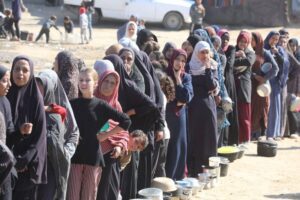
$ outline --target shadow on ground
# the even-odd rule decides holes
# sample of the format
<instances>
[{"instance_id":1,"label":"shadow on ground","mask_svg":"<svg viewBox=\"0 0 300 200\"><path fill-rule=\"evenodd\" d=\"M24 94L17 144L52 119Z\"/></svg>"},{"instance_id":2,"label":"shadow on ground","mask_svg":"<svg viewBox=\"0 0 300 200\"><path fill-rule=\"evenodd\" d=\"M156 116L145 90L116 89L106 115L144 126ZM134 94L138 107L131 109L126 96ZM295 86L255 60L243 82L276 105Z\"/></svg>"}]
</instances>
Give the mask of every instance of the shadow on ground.
<instances>
[{"instance_id":1,"label":"shadow on ground","mask_svg":"<svg viewBox=\"0 0 300 200\"><path fill-rule=\"evenodd\" d=\"M287 193L289 194L285 194L271 195L263 195L267 198L274 199L284 199L295 200L299 200L300 198L300 193Z\"/></svg>"}]
</instances>

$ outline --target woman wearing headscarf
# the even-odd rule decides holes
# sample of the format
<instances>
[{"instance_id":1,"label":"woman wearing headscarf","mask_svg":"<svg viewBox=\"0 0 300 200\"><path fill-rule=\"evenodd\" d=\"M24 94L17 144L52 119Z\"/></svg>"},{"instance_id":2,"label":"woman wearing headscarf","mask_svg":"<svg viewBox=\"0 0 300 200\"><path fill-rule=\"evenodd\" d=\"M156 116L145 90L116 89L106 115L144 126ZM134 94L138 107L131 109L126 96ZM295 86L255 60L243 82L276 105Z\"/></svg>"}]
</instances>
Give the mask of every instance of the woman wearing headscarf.
<instances>
[{"instance_id":1,"label":"woman wearing headscarf","mask_svg":"<svg viewBox=\"0 0 300 200\"><path fill-rule=\"evenodd\" d=\"M217 35L215 35L211 37L211 41L213 45L215 50L217 51L220 58L222 69L222 74L224 77L225 66L226 68L227 59L223 52L221 48L222 41L220 37Z\"/></svg>"},{"instance_id":2,"label":"woman wearing headscarf","mask_svg":"<svg viewBox=\"0 0 300 200\"><path fill-rule=\"evenodd\" d=\"M79 71L78 66L77 59L71 52L67 51L62 51L57 54L57 55L54 62L54 70L57 74L60 80L69 99L70 100L78 97L79 90L78 89Z\"/></svg>"},{"instance_id":3,"label":"woman wearing headscarf","mask_svg":"<svg viewBox=\"0 0 300 200\"><path fill-rule=\"evenodd\" d=\"M197 43L190 62L190 72L192 76L192 83L194 92L194 96L190 103L188 112L189 116L190 152L190 157L188 166L189 168L189 174L194 177L197 177L197 174L201 172L202 165L208 165L208 158L217 154L217 126L216 105L212 91L214 91L218 86L217 73L218 63L209 57L211 49L209 44L203 40Z\"/></svg>"},{"instance_id":4,"label":"woman wearing headscarf","mask_svg":"<svg viewBox=\"0 0 300 200\"><path fill-rule=\"evenodd\" d=\"M135 62L140 70L144 77L145 83L146 84L148 83L149 88L148 89L148 96L152 98L160 111L160 115L157 120L153 127L153 131L149 132L150 144L153 143L153 154L152 156L152 149L147 149L141 152L141 158L147 159L146 163L151 163L151 167L147 166L151 171L151 175L150 179L147 178L143 181L144 176L143 175L144 171L142 167L139 170L140 176L142 181L141 182L140 189L150 186L151 180L154 176L156 169L160 148L163 144L163 135L164 123L162 111L163 105L163 96L159 81L154 71L154 69L148 56L145 52L141 51L139 52L135 52L136 56L135 58ZM151 157L151 161L149 161L150 159Z\"/></svg>"},{"instance_id":5,"label":"woman wearing headscarf","mask_svg":"<svg viewBox=\"0 0 300 200\"><path fill-rule=\"evenodd\" d=\"M79 132L70 102L56 73L52 70L42 70L36 79L44 95L44 100L48 132L47 135L48 143L48 182L46 185L42 185L39 189L39 199L53 199L54 196L57 199L65 199L66 195L67 185L70 168L70 160L75 152L79 136Z\"/></svg>"},{"instance_id":6,"label":"woman wearing headscarf","mask_svg":"<svg viewBox=\"0 0 300 200\"><path fill-rule=\"evenodd\" d=\"M13 152L17 161L15 167L18 172L18 179L13 194L13 199L36 199L37 185L47 183L47 175L46 171L47 165L46 126L46 122L43 99L38 89L34 76L34 68L32 60L25 56L18 56L13 60L11 72L11 80L12 86L8 92L7 97L11 105L13 121L17 131L9 137L11 137Z\"/></svg>"},{"instance_id":7,"label":"woman wearing headscarf","mask_svg":"<svg viewBox=\"0 0 300 200\"><path fill-rule=\"evenodd\" d=\"M114 66L113 65L110 61L106 60L96 60L94 64L94 68L98 75L101 76L104 72L109 70L112 71L114 70Z\"/></svg>"},{"instance_id":8,"label":"woman wearing headscarf","mask_svg":"<svg viewBox=\"0 0 300 200\"><path fill-rule=\"evenodd\" d=\"M0 136L0 141L2 141L4 146L5 145L10 143L6 141L7 136L8 136L14 133L15 129L12 119L11 107L9 102L6 96L11 86L9 69L1 65L0 66L0 114L4 121L1 125L3 129L1 129L2 133ZM1 172L0 179L3 178L2 183L0 183L0 199L7 200L13 199L12 198L11 172L10 174L11 169L8 168L4 168L6 169L0 170ZM6 178L4 178L4 174L6 174Z\"/></svg>"},{"instance_id":9,"label":"woman wearing headscarf","mask_svg":"<svg viewBox=\"0 0 300 200\"><path fill-rule=\"evenodd\" d=\"M274 140L272 139L280 137L281 131L280 129L281 125L281 110L282 112L281 103L281 94L282 90L286 85L288 77L289 65L288 56L284 50L278 44L279 39L280 35L278 31L271 31L267 36L264 41L264 47L266 50L270 50L271 54L274 58L278 65L279 71L276 77L270 79L271 90L270 99L270 106L268 118L267 139Z\"/></svg>"},{"instance_id":10,"label":"woman wearing headscarf","mask_svg":"<svg viewBox=\"0 0 300 200\"><path fill-rule=\"evenodd\" d=\"M123 38L127 38L134 42L136 42L137 36L137 24L135 22L131 21L129 21L126 26L126 31L124 37L119 40L122 40ZM121 43L120 41L119 43Z\"/></svg>"},{"instance_id":11,"label":"woman wearing headscarf","mask_svg":"<svg viewBox=\"0 0 300 200\"><path fill-rule=\"evenodd\" d=\"M187 55L187 62L188 64L191 59L193 51L196 45L201 39L198 35L193 35L195 34L191 35L187 38L187 40L183 42L181 48L186 51ZM189 73L189 65L186 65L185 71L188 73Z\"/></svg>"},{"instance_id":12,"label":"woman wearing headscarf","mask_svg":"<svg viewBox=\"0 0 300 200\"><path fill-rule=\"evenodd\" d=\"M103 168L101 179L98 188L97 199L105 200L116 199L118 198L120 182L120 167L117 159L121 154L123 152L127 151L127 144L129 140L129 136L127 131L123 131L115 135L111 136L106 140L100 143L102 151L104 157L105 165ZM118 92L119 88L120 78L117 72L113 69L103 69L103 73L99 74L99 79L98 84L94 92L95 97L99 98L105 101L113 108L120 112L123 112L122 108L118 100ZM109 130L115 127L117 123L109 119ZM111 62L106 60L104 61Z\"/></svg>"},{"instance_id":13,"label":"woman wearing headscarf","mask_svg":"<svg viewBox=\"0 0 300 200\"><path fill-rule=\"evenodd\" d=\"M252 32L252 40L251 45L255 52L256 58L252 68L253 75L252 80L251 109L251 129L252 137L256 137L257 133L261 133L257 135L265 136L265 132L267 128L268 115L270 102L270 96L262 97L258 95L257 91L257 87L262 84L268 81L276 76L278 72L278 66L272 55L271 55L269 51L264 49L263 39L260 33L256 32ZM264 63L270 63L272 67L267 73L263 73L261 68Z\"/></svg>"},{"instance_id":14,"label":"woman wearing headscarf","mask_svg":"<svg viewBox=\"0 0 300 200\"><path fill-rule=\"evenodd\" d=\"M239 143L245 143L250 142L251 136L251 94L252 90L251 85L251 74L252 66L255 61L255 54L252 50L251 52L248 47L250 43L250 34L247 32L241 31L237 39L234 67L234 76L236 85L237 95L238 116L239 120Z\"/></svg>"},{"instance_id":15,"label":"woman wearing headscarf","mask_svg":"<svg viewBox=\"0 0 300 200\"><path fill-rule=\"evenodd\" d=\"M195 34L199 36L201 39L201 41L206 41L210 46L213 58L218 64L217 73L218 71L218 81L219 85L217 89L214 91L215 95L214 97L216 102L217 107L218 105L217 114L218 134L218 140L222 140L223 135L226 128L230 125L226 117L227 112L230 112L230 109L227 110L223 109L223 104L229 102L227 103L231 103L231 99L228 96L227 90L225 86L224 81L223 72L220 58L217 51L213 48L213 45L210 38L208 34L205 30L201 29L197 29L196 31L195 29Z\"/></svg>"},{"instance_id":16,"label":"woman wearing headscarf","mask_svg":"<svg viewBox=\"0 0 300 200\"><path fill-rule=\"evenodd\" d=\"M287 47L287 51L289 55L290 59L290 67L289 78L287 83L288 101L287 99L288 107L288 119L287 117L288 125L288 129L287 134L291 136L292 137L299 136L300 128L300 114L299 109L297 110L291 110L290 108L292 101L292 99L296 97L300 97L300 62L298 39L293 38L288 41Z\"/></svg>"},{"instance_id":17,"label":"woman wearing headscarf","mask_svg":"<svg viewBox=\"0 0 300 200\"><path fill-rule=\"evenodd\" d=\"M141 91L141 92L145 92L145 83L143 75L137 67L134 61L135 59L135 52L130 48L124 48L120 50L119 55L123 61L126 73L127 73L131 80L135 82L138 87Z\"/></svg>"},{"instance_id":18,"label":"woman wearing headscarf","mask_svg":"<svg viewBox=\"0 0 300 200\"><path fill-rule=\"evenodd\" d=\"M235 47L231 45L229 45L230 36L228 30L224 29L222 29L218 32L218 36L222 39L221 49L222 51L225 55L227 60L226 65L224 71L224 76L225 78L224 83L227 90L229 96L233 102L232 108L232 112L227 114L227 118L230 124L229 126L224 129L224 131L220 137L219 142L219 146L225 145L229 145L238 144L239 142L239 124L238 120L237 99L237 95L236 86L234 78L234 72L233 72L235 57Z\"/></svg>"},{"instance_id":19,"label":"woman wearing headscarf","mask_svg":"<svg viewBox=\"0 0 300 200\"><path fill-rule=\"evenodd\" d=\"M159 110L153 100L139 90L134 82L130 80L130 78L126 72L121 58L115 55L111 55L104 58L105 59L110 60L113 64L120 77L119 96L119 101L124 111L130 116L132 123L130 131L138 129L142 130L146 133L153 129L153 124L156 123L157 119L160 115ZM139 158L139 154L135 152L132 155L131 161L126 167L122 173L121 180L121 190L122 198L126 199L135 198L137 194L137 184L138 174ZM153 148L153 141L152 146Z\"/></svg>"},{"instance_id":20,"label":"woman wearing headscarf","mask_svg":"<svg viewBox=\"0 0 300 200\"><path fill-rule=\"evenodd\" d=\"M185 51L181 49L175 49L171 58L168 69L168 74L173 80L176 86L175 89L175 99L172 101L167 103L166 112L166 119L170 132L172 136L169 141L167 156L166 167L166 176L175 180L179 180L183 178L185 169L187 153L187 149L186 116L186 112L185 105L189 103L193 96L193 89L190 75L185 73L185 69L184 69L187 56Z\"/></svg>"},{"instance_id":21,"label":"woman wearing headscarf","mask_svg":"<svg viewBox=\"0 0 300 200\"><path fill-rule=\"evenodd\" d=\"M146 29L142 29L142 30L138 32L136 43L141 50L142 48L146 42L151 41L159 42L158 41L156 35L153 34L150 30Z\"/></svg>"},{"instance_id":22,"label":"woman wearing headscarf","mask_svg":"<svg viewBox=\"0 0 300 200\"><path fill-rule=\"evenodd\" d=\"M171 42L167 42L164 47L162 51L163 54L166 60L169 62L173 54L174 49L176 49L176 45L175 44Z\"/></svg>"}]
</instances>

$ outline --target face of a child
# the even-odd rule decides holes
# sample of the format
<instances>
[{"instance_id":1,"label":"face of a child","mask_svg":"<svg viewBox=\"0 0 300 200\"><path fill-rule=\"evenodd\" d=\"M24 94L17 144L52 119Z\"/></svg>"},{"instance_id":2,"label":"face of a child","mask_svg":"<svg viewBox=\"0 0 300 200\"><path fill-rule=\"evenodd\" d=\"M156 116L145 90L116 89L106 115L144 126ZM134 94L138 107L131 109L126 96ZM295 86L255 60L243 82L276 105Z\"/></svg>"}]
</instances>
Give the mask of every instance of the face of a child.
<instances>
[{"instance_id":1,"label":"face of a child","mask_svg":"<svg viewBox=\"0 0 300 200\"><path fill-rule=\"evenodd\" d=\"M28 83L30 76L31 70L30 72L30 67L28 61L22 59L16 62L13 68L13 80L16 85L20 87L24 86Z\"/></svg>"},{"instance_id":2,"label":"face of a child","mask_svg":"<svg viewBox=\"0 0 300 200\"><path fill-rule=\"evenodd\" d=\"M0 79L0 96L5 96L8 92L11 85L10 78L10 73L11 72L7 71L4 76Z\"/></svg>"},{"instance_id":3,"label":"face of a child","mask_svg":"<svg viewBox=\"0 0 300 200\"><path fill-rule=\"evenodd\" d=\"M174 48L170 47L172 48L169 48L166 52L166 57L169 61L170 60L174 50Z\"/></svg>"},{"instance_id":4,"label":"face of a child","mask_svg":"<svg viewBox=\"0 0 300 200\"><path fill-rule=\"evenodd\" d=\"M84 97L88 97L93 96L93 92L95 87L96 87L96 83L94 79L93 78L91 73L81 72L79 75L79 89L83 96Z\"/></svg>"},{"instance_id":5,"label":"face of a child","mask_svg":"<svg viewBox=\"0 0 300 200\"><path fill-rule=\"evenodd\" d=\"M117 85L117 80L115 76L111 74L107 76L103 81L100 88L100 93L104 95L104 96L108 96L108 97L112 95Z\"/></svg>"},{"instance_id":6,"label":"face of a child","mask_svg":"<svg viewBox=\"0 0 300 200\"><path fill-rule=\"evenodd\" d=\"M138 137L130 137L129 140L128 145L128 149L131 151L142 151L143 149L143 147L141 139Z\"/></svg>"},{"instance_id":7,"label":"face of a child","mask_svg":"<svg viewBox=\"0 0 300 200\"><path fill-rule=\"evenodd\" d=\"M189 41L186 41L182 43L182 49L186 51L188 56L192 54L193 50L193 47Z\"/></svg>"},{"instance_id":8,"label":"face of a child","mask_svg":"<svg viewBox=\"0 0 300 200\"><path fill-rule=\"evenodd\" d=\"M175 71L181 71L183 68L184 70L184 68L186 61L185 57L182 55L180 55L176 57L174 61L173 67Z\"/></svg>"}]
</instances>

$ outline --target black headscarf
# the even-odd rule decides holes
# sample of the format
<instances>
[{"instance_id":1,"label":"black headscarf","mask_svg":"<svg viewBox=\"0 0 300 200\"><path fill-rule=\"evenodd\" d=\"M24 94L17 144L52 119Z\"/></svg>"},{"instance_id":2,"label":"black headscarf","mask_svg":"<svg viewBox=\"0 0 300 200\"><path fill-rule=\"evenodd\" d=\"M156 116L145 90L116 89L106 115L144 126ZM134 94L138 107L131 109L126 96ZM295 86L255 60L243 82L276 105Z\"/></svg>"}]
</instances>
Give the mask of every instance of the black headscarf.
<instances>
[{"instance_id":1,"label":"black headscarf","mask_svg":"<svg viewBox=\"0 0 300 200\"><path fill-rule=\"evenodd\" d=\"M145 65L142 51L137 51L133 49L134 53L135 53L135 57L134 62L137 67L142 74L144 78L145 86L145 94L149 96L155 103L156 101L155 96L156 98L155 89L155 85L150 73L147 67L150 67Z\"/></svg>"},{"instance_id":2,"label":"black headscarf","mask_svg":"<svg viewBox=\"0 0 300 200\"><path fill-rule=\"evenodd\" d=\"M153 34L150 30L146 29L143 29L139 31L137 36L137 40L136 43L141 50L141 48L148 40L149 42L149 37L153 37L154 41L157 42L158 42L156 35Z\"/></svg>"},{"instance_id":3,"label":"black headscarf","mask_svg":"<svg viewBox=\"0 0 300 200\"><path fill-rule=\"evenodd\" d=\"M58 65L58 71L57 73L60 80L62 84L69 99L70 100L78 97L79 91L78 87L79 73L79 69L78 64L82 62L76 58L71 52L67 51L61 51L56 57Z\"/></svg>"},{"instance_id":4,"label":"black headscarf","mask_svg":"<svg viewBox=\"0 0 300 200\"><path fill-rule=\"evenodd\" d=\"M153 101L146 95L139 90L136 86L134 82L130 80L127 74L124 69L123 62L119 56L115 55L110 55L103 58L112 62L116 70L120 77L119 94L119 101L121 105L124 112L126 112L131 109L135 109L137 114L136 116L131 116L132 124L130 128L131 130L140 129L147 131L151 128L159 115L159 111L157 107Z\"/></svg>"},{"instance_id":5,"label":"black headscarf","mask_svg":"<svg viewBox=\"0 0 300 200\"><path fill-rule=\"evenodd\" d=\"M8 70L7 68L1 65L0 66L0 79L2 79L4 75L5 75Z\"/></svg>"},{"instance_id":6,"label":"black headscarf","mask_svg":"<svg viewBox=\"0 0 300 200\"><path fill-rule=\"evenodd\" d=\"M36 184L46 183L47 179L46 174L46 160L47 156L46 135L46 123L43 99L37 86L34 76L34 68L32 60L25 56L17 56L13 61L11 72L11 81L12 85L7 95L7 97L10 102L12 109L12 115L13 121L16 127L20 127L23 123L28 122L32 123L33 125L31 134L26 136L22 136L19 131L15 132L14 135L13 144L14 154L17 160L16 169L23 169L27 167L29 171L31 181ZM13 78L13 73L16 63L20 60L25 60L29 63L30 69L30 76L26 85L20 87L15 84Z\"/></svg>"}]
</instances>

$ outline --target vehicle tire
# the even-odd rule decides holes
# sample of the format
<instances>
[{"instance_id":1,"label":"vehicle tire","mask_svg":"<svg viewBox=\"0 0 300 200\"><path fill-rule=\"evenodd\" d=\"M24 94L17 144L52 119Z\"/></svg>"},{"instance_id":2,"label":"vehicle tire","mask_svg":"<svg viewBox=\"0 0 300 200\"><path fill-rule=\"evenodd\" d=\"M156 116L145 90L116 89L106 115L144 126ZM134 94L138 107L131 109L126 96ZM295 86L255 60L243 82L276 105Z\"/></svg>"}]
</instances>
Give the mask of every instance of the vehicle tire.
<instances>
[{"instance_id":1,"label":"vehicle tire","mask_svg":"<svg viewBox=\"0 0 300 200\"><path fill-rule=\"evenodd\" d=\"M165 28L172 30L177 30L181 29L184 23L184 22L183 18L181 14L177 12L170 12L166 14L163 20L163 24Z\"/></svg>"}]
</instances>

